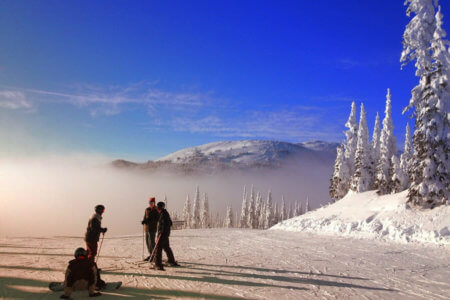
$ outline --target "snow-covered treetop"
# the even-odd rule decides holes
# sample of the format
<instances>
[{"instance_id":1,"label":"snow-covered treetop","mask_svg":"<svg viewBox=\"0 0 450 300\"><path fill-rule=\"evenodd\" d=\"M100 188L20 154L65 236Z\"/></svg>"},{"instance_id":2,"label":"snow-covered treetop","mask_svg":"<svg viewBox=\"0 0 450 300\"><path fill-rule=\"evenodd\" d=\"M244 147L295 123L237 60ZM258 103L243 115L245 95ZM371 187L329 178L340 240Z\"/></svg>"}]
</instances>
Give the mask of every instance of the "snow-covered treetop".
<instances>
[{"instance_id":1,"label":"snow-covered treetop","mask_svg":"<svg viewBox=\"0 0 450 300\"><path fill-rule=\"evenodd\" d=\"M403 35L403 50L401 54L401 58L402 66L406 65L409 62L417 59L415 64L416 68L416 76L421 76L427 73L431 68L431 57L429 47L430 42L435 30L435 9L433 5L433 0L406 0L405 5L409 5L407 9L407 16L410 16L413 12L415 15L407 26Z\"/></svg>"}]
</instances>

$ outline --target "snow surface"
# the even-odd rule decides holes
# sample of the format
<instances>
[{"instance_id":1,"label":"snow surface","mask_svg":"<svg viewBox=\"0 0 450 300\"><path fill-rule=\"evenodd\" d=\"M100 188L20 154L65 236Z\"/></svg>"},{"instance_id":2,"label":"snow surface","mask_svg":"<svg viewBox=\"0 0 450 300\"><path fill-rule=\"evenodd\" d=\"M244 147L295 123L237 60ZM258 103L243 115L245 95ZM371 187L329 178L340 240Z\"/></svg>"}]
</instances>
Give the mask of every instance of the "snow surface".
<instances>
[{"instance_id":1,"label":"snow surface","mask_svg":"<svg viewBox=\"0 0 450 300\"><path fill-rule=\"evenodd\" d=\"M359 238L373 238L391 240L398 242L416 242L450 245L450 207L445 205L429 210L410 208L406 205L407 197L407 191L396 194L378 196L374 190L360 194L351 192L335 203L282 222L272 227L271 230L301 231L322 234L348 236Z\"/></svg>"},{"instance_id":2,"label":"snow surface","mask_svg":"<svg viewBox=\"0 0 450 300\"><path fill-rule=\"evenodd\" d=\"M129 236L105 238L98 264L103 269L105 281L123 281L123 288L113 292L105 292L101 299L175 299L191 298L214 299L430 299L449 299L450 291L450 250L448 246L391 243L383 241L345 238L275 230L201 229L172 231L171 243L175 256L182 266L178 268L167 268L164 272L149 269L148 263L138 264L142 257L142 238L140 234ZM41 238L0 238L0 299L57 299L62 294L48 291L48 281L62 281L65 268L75 248L84 245L82 237L45 237ZM88 299L87 292L77 292L72 295L76 299Z\"/></svg>"}]
</instances>

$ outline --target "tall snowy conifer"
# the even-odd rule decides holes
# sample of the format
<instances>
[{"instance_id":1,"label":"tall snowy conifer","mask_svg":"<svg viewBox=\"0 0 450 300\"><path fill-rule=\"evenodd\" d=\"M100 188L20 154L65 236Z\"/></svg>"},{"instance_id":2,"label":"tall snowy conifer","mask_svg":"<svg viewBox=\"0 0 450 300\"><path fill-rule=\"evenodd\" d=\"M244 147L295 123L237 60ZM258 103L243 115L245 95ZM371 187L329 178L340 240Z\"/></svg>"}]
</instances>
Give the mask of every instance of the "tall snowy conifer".
<instances>
[{"instance_id":1,"label":"tall snowy conifer","mask_svg":"<svg viewBox=\"0 0 450 300\"><path fill-rule=\"evenodd\" d=\"M197 186L195 195L193 208L192 221L192 228L196 229L201 227L200 207L200 195L199 186Z\"/></svg>"},{"instance_id":2,"label":"tall snowy conifer","mask_svg":"<svg viewBox=\"0 0 450 300\"><path fill-rule=\"evenodd\" d=\"M392 159L392 166L393 170L392 174L393 174L392 180L393 184L393 188L392 193L397 193L405 190L408 182L407 176L404 172L400 165L400 162L397 156L393 155L391 159Z\"/></svg>"},{"instance_id":3,"label":"tall snowy conifer","mask_svg":"<svg viewBox=\"0 0 450 300\"><path fill-rule=\"evenodd\" d=\"M231 206L227 206L227 210L225 222L225 227L228 228L232 228L233 226L233 215Z\"/></svg>"},{"instance_id":4,"label":"tall snowy conifer","mask_svg":"<svg viewBox=\"0 0 450 300\"><path fill-rule=\"evenodd\" d=\"M278 203L275 203L274 206L274 222L272 223L277 224L280 220L280 215L278 207Z\"/></svg>"},{"instance_id":5,"label":"tall snowy conifer","mask_svg":"<svg viewBox=\"0 0 450 300\"><path fill-rule=\"evenodd\" d=\"M364 192L369 190L372 178L372 174L370 156L371 151L369 141L369 136L366 118L366 113L364 109L364 105L361 104L360 120L358 128L358 133L357 148L355 158L355 171L352 177L351 189L357 192Z\"/></svg>"},{"instance_id":6,"label":"tall snowy conifer","mask_svg":"<svg viewBox=\"0 0 450 300\"><path fill-rule=\"evenodd\" d=\"M269 190L268 192L266 206L265 224L265 228L269 228L273 226L274 224L274 217L273 204L272 200L271 191Z\"/></svg>"},{"instance_id":7,"label":"tall snowy conifer","mask_svg":"<svg viewBox=\"0 0 450 300\"><path fill-rule=\"evenodd\" d=\"M375 179L377 167L380 157L380 142L381 134L380 119L378 111L377 113L372 137L371 146L371 168L373 173L373 177L371 183L371 189L374 187L375 183Z\"/></svg>"},{"instance_id":8,"label":"tall snowy conifer","mask_svg":"<svg viewBox=\"0 0 450 300\"><path fill-rule=\"evenodd\" d=\"M305 209L305 212L309 212L310 210L309 198L307 197Z\"/></svg>"},{"instance_id":9,"label":"tall snowy conifer","mask_svg":"<svg viewBox=\"0 0 450 300\"><path fill-rule=\"evenodd\" d=\"M383 126L381 134L380 147L380 158L376 169L375 188L378 189L380 194L387 194L391 192L393 188L392 177L392 172L391 174L392 166L392 156L397 154L396 144L396 140L393 134L393 128L394 130L391 114L391 96L390 89L387 90L386 101L385 116L383 120Z\"/></svg>"},{"instance_id":10,"label":"tall snowy conifer","mask_svg":"<svg viewBox=\"0 0 450 300\"><path fill-rule=\"evenodd\" d=\"M247 196L246 187L244 184L244 189L243 194L241 212L239 228L246 228L247 226L247 215L248 209Z\"/></svg>"},{"instance_id":11,"label":"tall snowy conifer","mask_svg":"<svg viewBox=\"0 0 450 300\"><path fill-rule=\"evenodd\" d=\"M191 228L191 218L192 220L191 213L191 202L188 194L186 198L185 204L184 206L183 215L185 223L185 228Z\"/></svg>"},{"instance_id":12,"label":"tall snowy conifer","mask_svg":"<svg viewBox=\"0 0 450 300\"><path fill-rule=\"evenodd\" d=\"M349 129L345 133L346 139L344 159L347 164L348 168L348 174L344 174L344 178L346 179L347 192L350 187L351 177L355 170L355 159L357 143L358 127L356 116L356 106L355 102L352 102L350 115L345 125Z\"/></svg>"},{"instance_id":13,"label":"tall snowy conifer","mask_svg":"<svg viewBox=\"0 0 450 300\"><path fill-rule=\"evenodd\" d=\"M201 227L204 228L208 228L210 227L210 223L209 216L210 215L209 208L209 204L208 197L206 193L204 193L204 194L201 211Z\"/></svg>"},{"instance_id":14,"label":"tall snowy conifer","mask_svg":"<svg viewBox=\"0 0 450 300\"><path fill-rule=\"evenodd\" d=\"M348 178L345 176L349 176L349 172L347 163L345 162L344 153L344 148L341 144L337 149L337 154L334 169L333 175L331 179L330 190L329 190L331 198L336 200L340 199L345 196L348 191Z\"/></svg>"},{"instance_id":15,"label":"tall snowy conifer","mask_svg":"<svg viewBox=\"0 0 450 300\"><path fill-rule=\"evenodd\" d=\"M254 188L253 185L252 185L250 193L250 197L249 201L247 217L247 227L250 228L254 228L255 210L256 199L255 198Z\"/></svg>"},{"instance_id":16,"label":"tall snowy conifer","mask_svg":"<svg viewBox=\"0 0 450 300\"><path fill-rule=\"evenodd\" d=\"M407 123L406 130L404 148L404 150L400 158L400 167L405 175L406 175L406 180L404 183L403 190L407 189L408 188L410 184L412 171L411 168L411 162L413 154L413 149L411 139L411 135L410 130L409 123Z\"/></svg>"},{"instance_id":17,"label":"tall snowy conifer","mask_svg":"<svg viewBox=\"0 0 450 300\"><path fill-rule=\"evenodd\" d=\"M412 91L409 105L404 111L414 108L415 130L413 138L414 151L411 166L411 183L408 195L408 202L423 207L432 208L443 203L450 198L450 176L449 172L450 138L450 122L449 118L450 94L449 80L450 72L450 60L448 42L445 38L446 34L442 27L443 17L439 6L436 15L432 0L408 0L404 3L409 4L406 15L415 14L407 26L404 33L403 49L401 60L404 65L411 61L415 60L416 74L420 79L419 83Z\"/></svg>"},{"instance_id":18,"label":"tall snowy conifer","mask_svg":"<svg viewBox=\"0 0 450 300\"><path fill-rule=\"evenodd\" d=\"M286 212L286 205L283 194L282 196L281 204L280 217L280 221L283 221L287 219Z\"/></svg>"}]
</instances>

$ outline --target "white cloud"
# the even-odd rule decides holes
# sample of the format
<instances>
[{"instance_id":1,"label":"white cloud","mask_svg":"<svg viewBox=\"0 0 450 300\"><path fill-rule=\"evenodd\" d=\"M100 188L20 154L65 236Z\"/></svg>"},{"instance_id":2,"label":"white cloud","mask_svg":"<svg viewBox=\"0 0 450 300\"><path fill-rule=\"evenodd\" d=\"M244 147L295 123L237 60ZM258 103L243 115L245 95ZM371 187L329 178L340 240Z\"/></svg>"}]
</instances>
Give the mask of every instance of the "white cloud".
<instances>
[{"instance_id":1,"label":"white cloud","mask_svg":"<svg viewBox=\"0 0 450 300\"><path fill-rule=\"evenodd\" d=\"M26 95L22 92L20 91L4 90L0 92L0 107L8 109L12 109L14 110L21 109L25 109L30 110L33 106L31 102L27 100Z\"/></svg>"}]
</instances>

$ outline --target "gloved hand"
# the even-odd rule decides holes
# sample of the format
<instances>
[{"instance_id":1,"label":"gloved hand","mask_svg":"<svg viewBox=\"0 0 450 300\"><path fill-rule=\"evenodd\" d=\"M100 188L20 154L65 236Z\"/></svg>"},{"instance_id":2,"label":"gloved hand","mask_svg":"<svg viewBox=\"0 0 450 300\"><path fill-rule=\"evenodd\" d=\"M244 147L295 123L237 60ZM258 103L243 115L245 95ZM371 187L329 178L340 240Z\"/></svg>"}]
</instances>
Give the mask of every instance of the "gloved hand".
<instances>
[{"instance_id":1,"label":"gloved hand","mask_svg":"<svg viewBox=\"0 0 450 300\"><path fill-rule=\"evenodd\" d=\"M105 228L107 227L103 228L103 233L106 233L107 232L107 228Z\"/></svg>"},{"instance_id":2,"label":"gloved hand","mask_svg":"<svg viewBox=\"0 0 450 300\"><path fill-rule=\"evenodd\" d=\"M144 220L140 223L143 225L147 224L146 223Z\"/></svg>"}]
</instances>

